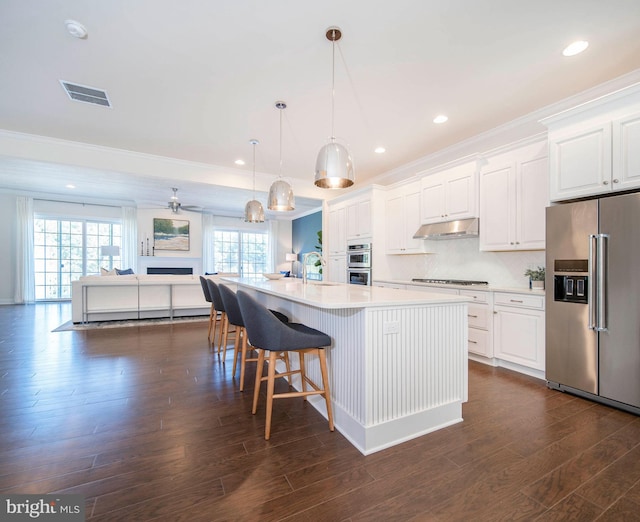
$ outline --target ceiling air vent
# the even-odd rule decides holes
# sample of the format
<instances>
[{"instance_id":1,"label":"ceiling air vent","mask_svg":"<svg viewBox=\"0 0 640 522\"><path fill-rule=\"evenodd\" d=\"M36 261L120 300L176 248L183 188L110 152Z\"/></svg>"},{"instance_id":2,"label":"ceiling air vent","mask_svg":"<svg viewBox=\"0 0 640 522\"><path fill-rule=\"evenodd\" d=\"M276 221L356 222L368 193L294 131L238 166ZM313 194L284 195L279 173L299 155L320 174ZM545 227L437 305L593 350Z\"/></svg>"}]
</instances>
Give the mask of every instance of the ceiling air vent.
<instances>
[{"instance_id":1,"label":"ceiling air vent","mask_svg":"<svg viewBox=\"0 0 640 522\"><path fill-rule=\"evenodd\" d=\"M109 107L111 107L111 105L106 92L102 90L75 84L60 80L60 82L70 98L71 99L77 101Z\"/></svg>"}]
</instances>

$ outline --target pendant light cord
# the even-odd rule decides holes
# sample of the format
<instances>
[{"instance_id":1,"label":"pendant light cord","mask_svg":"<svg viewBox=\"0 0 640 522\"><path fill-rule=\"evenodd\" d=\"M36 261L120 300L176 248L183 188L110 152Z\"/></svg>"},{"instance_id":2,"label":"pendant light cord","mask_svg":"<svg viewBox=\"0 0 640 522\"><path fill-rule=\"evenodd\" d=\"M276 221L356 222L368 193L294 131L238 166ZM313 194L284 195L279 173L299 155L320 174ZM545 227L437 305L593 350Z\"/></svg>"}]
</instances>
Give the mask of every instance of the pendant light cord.
<instances>
[{"instance_id":1,"label":"pendant light cord","mask_svg":"<svg viewBox=\"0 0 640 522\"><path fill-rule=\"evenodd\" d=\"M255 175L256 151L256 143L254 140L253 145L253 198L255 201L255 181L256 173Z\"/></svg>"},{"instance_id":2,"label":"pendant light cord","mask_svg":"<svg viewBox=\"0 0 640 522\"><path fill-rule=\"evenodd\" d=\"M280 130L279 137L280 141L279 152L279 177L282 178L282 115L284 108L280 108Z\"/></svg>"},{"instance_id":3,"label":"pendant light cord","mask_svg":"<svg viewBox=\"0 0 640 522\"><path fill-rule=\"evenodd\" d=\"M332 97L331 106L332 110L331 127L331 140L333 141L335 140L334 127L334 120L335 106L334 108L335 102L334 100L335 96L335 29L333 30L332 49Z\"/></svg>"}]
</instances>

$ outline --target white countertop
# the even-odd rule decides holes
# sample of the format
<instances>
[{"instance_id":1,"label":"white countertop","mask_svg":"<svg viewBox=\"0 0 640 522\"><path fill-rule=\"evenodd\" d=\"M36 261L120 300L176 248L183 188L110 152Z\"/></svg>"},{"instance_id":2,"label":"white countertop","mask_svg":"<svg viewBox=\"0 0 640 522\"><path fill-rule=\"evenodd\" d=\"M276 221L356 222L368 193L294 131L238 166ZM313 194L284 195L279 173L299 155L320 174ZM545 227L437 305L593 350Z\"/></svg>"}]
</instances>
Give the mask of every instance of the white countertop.
<instances>
[{"instance_id":1,"label":"white countertop","mask_svg":"<svg viewBox=\"0 0 640 522\"><path fill-rule=\"evenodd\" d=\"M427 304L457 303L467 301L464 297L448 294L426 293L422 292L379 287L355 285L336 283L310 282L303 284L302 279L294 278L285 278L277 280L267 280L263 278L242 278L224 277L223 280L253 289L291 301L303 303L325 309L365 308Z\"/></svg>"},{"instance_id":2,"label":"white countertop","mask_svg":"<svg viewBox=\"0 0 640 522\"><path fill-rule=\"evenodd\" d=\"M501 292L525 294L545 296L545 289L533 289L518 287L504 287L497 285L462 285L448 284L426 283L409 280L381 279L376 279L375 282L408 285L448 288L461 290L484 291Z\"/></svg>"}]
</instances>

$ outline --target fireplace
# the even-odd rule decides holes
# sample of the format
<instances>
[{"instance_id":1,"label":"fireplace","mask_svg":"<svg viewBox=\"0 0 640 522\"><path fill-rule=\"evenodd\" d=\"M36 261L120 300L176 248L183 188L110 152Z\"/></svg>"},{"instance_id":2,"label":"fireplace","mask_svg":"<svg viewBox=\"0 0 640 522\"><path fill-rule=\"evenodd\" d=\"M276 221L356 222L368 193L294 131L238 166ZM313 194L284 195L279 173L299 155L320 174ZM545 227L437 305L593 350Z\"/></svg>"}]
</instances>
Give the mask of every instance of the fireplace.
<instances>
[{"instance_id":1,"label":"fireplace","mask_svg":"<svg viewBox=\"0 0 640 522\"><path fill-rule=\"evenodd\" d=\"M166 274L175 275L193 275L193 267L147 267L147 274L152 274L156 275L159 274L168 275Z\"/></svg>"}]
</instances>

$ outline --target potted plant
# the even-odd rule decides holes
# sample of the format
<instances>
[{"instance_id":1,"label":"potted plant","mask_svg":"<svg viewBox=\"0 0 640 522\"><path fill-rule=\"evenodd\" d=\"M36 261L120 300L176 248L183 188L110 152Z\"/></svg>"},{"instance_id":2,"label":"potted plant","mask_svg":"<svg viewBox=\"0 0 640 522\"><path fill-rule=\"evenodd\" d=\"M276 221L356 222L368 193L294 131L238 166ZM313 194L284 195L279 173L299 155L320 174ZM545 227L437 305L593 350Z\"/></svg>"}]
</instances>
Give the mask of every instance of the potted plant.
<instances>
[{"instance_id":1,"label":"potted plant","mask_svg":"<svg viewBox=\"0 0 640 522\"><path fill-rule=\"evenodd\" d=\"M525 271L524 275L529 277L530 281L530 288L544 289L545 273L545 267L539 266L535 269L530 268Z\"/></svg>"}]
</instances>

